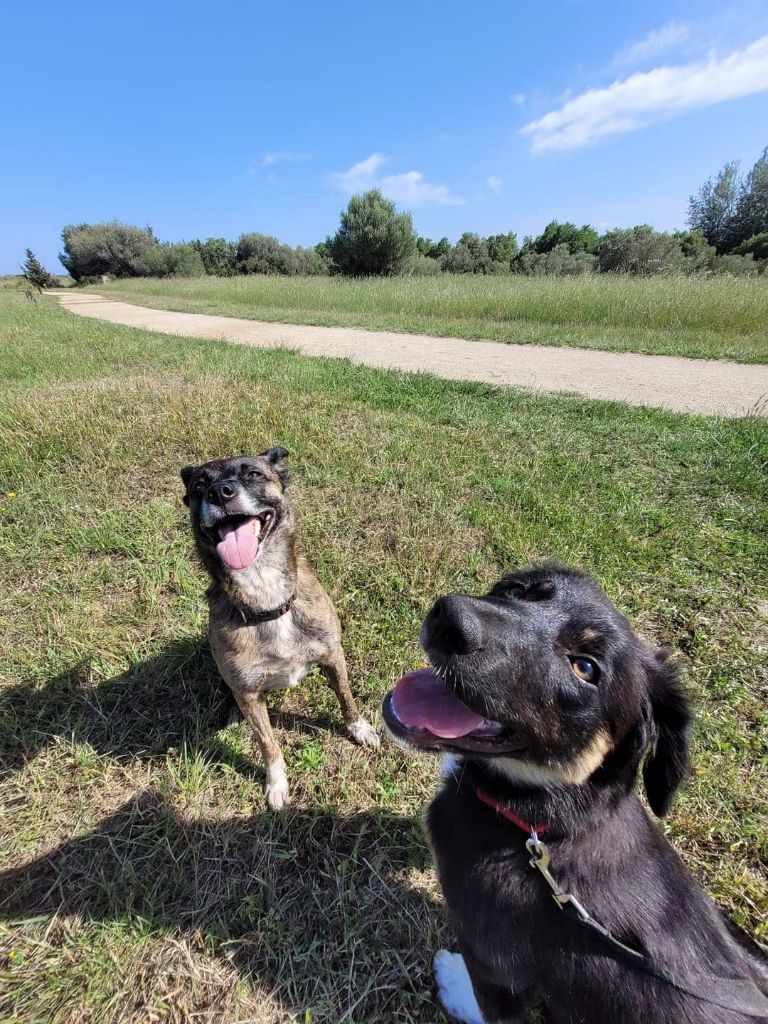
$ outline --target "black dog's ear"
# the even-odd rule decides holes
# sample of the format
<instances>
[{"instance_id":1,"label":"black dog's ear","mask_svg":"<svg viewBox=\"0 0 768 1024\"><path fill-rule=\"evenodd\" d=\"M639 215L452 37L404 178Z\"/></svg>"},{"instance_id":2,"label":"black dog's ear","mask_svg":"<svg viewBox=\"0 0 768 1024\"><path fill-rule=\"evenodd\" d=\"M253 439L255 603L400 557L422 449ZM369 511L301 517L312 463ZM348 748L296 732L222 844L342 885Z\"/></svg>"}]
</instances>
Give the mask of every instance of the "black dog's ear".
<instances>
[{"instance_id":1,"label":"black dog's ear","mask_svg":"<svg viewBox=\"0 0 768 1024\"><path fill-rule=\"evenodd\" d=\"M687 770L692 722L692 715L689 702L680 681L679 669L670 661L668 651L658 650L653 652L652 659L648 667L651 718L654 737L652 748L645 762L643 773L644 784L649 803L655 814L660 817L667 813L675 793L682 781Z\"/></svg>"},{"instance_id":2,"label":"black dog's ear","mask_svg":"<svg viewBox=\"0 0 768 1024\"><path fill-rule=\"evenodd\" d=\"M183 483L185 487L185 493L183 500L186 505L189 505L189 499L188 492L189 484L197 467L195 466L187 466L181 469L180 474Z\"/></svg>"},{"instance_id":3,"label":"black dog's ear","mask_svg":"<svg viewBox=\"0 0 768 1024\"><path fill-rule=\"evenodd\" d=\"M264 459L272 465L284 486L288 485L289 479L289 473L287 469L283 464L283 460L289 455L289 451L283 447L271 447L260 454L259 457Z\"/></svg>"}]
</instances>

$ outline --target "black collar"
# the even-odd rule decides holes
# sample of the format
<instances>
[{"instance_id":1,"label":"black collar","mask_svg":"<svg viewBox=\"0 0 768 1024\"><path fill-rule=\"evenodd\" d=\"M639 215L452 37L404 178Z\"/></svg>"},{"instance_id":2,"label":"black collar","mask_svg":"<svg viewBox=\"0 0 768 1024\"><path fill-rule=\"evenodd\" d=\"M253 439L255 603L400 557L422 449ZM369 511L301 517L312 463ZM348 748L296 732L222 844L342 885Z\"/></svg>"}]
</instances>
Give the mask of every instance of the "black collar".
<instances>
[{"instance_id":1,"label":"black collar","mask_svg":"<svg viewBox=\"0 0 768 1024\"><path fill-rule=\"evenodd\" d=\"M270 610L262 611L258 611L238 605L237 609L242 619L243 625L250 625L274 620L280 618L290 610L296 598L296 592L294 591L287 601L279 607Z\"/></svg>"}]
</instances>

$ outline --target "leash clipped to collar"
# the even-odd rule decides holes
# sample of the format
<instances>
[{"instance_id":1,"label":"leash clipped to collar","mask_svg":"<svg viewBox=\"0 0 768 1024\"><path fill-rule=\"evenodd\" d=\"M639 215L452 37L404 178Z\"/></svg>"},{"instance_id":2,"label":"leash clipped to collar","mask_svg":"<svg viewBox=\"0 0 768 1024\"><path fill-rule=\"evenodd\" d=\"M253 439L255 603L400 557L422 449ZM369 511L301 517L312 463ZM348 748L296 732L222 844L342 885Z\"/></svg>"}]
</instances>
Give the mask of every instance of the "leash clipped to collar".
<instances>
[{"instance_id":1,"label":"leash clipped to collar","mask_svg":"<svg viewBox=\"0 0 768 1024\"><path fill-rule=\"evenodd\" d=\"M638 968L671 986L702 1001L746 1016L759 1017L768 1016L768 997L750 980L722 978L711 975L696 975L689 981L681 981L671 976L665 969L655 965L642 953L622 943L592 917L576 897L563 891L549 870L550 856L548 848L539 838L539 833L546 831L547 826L534 826L520 818L478 786L476 790L477 798L524 832L530 833L525 845L530 857L529 864L539 872L546 882L558 907L572 919L586 927L611 949L626 958Z\"/></svg>"}]
</instances>

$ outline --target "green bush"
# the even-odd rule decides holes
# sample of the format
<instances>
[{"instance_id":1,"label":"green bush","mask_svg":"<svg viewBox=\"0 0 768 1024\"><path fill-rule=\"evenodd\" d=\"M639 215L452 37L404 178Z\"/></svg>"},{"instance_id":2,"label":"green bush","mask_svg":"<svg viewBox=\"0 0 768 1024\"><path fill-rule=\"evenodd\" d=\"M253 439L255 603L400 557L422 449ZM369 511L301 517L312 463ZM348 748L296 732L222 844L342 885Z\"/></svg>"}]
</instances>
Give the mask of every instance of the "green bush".
<instances>
[{"instance_id":1,"label":"green bush","mask_svg":"<svg viewBox=\"0 0 768 1024\"><path fill-rule=\"evenodd\" d=\"M672 234L655 231L650 225L640 225L629 229L616 229L608 232L601 238L598 248L598 261L599 269L604 272L624 273L641 276L672 272L684 269L683 256L679 242Z\"/></svg>"},{"instance_id":2,"label":"green bush","mask_svg":"<svg viewBox=\"0 0 768 1024\"><path fill-rule=\"evenodd\" d=\"M417 253L412 262L407 273L411 276L431 277L440 275L442 271L440 261L432 257Z\"/></svg>"},{"instance_id":3,"label":"green bush","mask_svg":"<svg viewBox=\"0 0 768 1024\"><path fill-rule=\"evenodd\" d=\"M768 260L768 231L764 231L747 239L734 250L735 254L744 256L750 254L754 260Z\"/></svg>"},{"instance_id":4,"label":"green bush","mask_svg":"<svg viewBox=\"0 0 768 1024\"><path fill-rule=\"evenodd\" d=\"M212 276L228 277L237 274L237 246L224 238L209 238L204 241L195 239L191 244L200 256L205 274Z\"/></svg>"},{"instance_id":5,"label":"green bush","mask_svg":"<svg viewBox=\"0 0 768 1024\"><path fill-rule=\"evenodd\" d=\"M289 276L296 273L296 264L293 251L290 247L280 242L277 238L256 232L241 235L236 248L237 272L244 274L275 274Z\"/></svg>"},{"instance_id":6,"label":"green bush","mask_svg":"<svg viewBox=\"0 0 768 1024\"><path fill-rule=\"evenodd\" d=\"M747 255L740 255L732 253L719 256L715 268L715 272L719 274L725 274L733 276L756 276L760 269L759 264L755 262L751 254Z\"/></svg>"},{"instance_id":7,"label":"green bush","mask_svg":"<svg viewBox=\"0 0 768 1024\"><path fill-rule=\"evenodd\" d=\"M323 252L320 246L308 248L298 246L293 249L293 259L294 273L298 275L307 275L311 276L326 275L330 273L331 259L329 255Z\"/></svg>"},{"instance_id":8,"label":"green bush","mask_svg":"<svg viewBox=\"0 0 768 1024\"><path fill-rule=\"evenodd\" d=\"M488 236L485 241L488 254L493 263L505 264L509 268L518 251L517 240L515 233L511 232Z\"/></svg>"},{"instance_id":9,"label":"green bush","mask_svg":"<svg viewBox=\"0 0 768 1024\"><path fill-rule=\"evenodd\" d=\"M484 237L472 232L465 232L453 247L442 248L443 254L440 261L443 271L458 274L478 274L487 275L508 273L517 252L517 240L514 232L504 233ZM440 247L446 240L441 240Z\"/></svg>"},{"instance_id":10,"label":"green bush","mask_svg":"<svg viewBox=\"0 0 768 1024\"><path fill-rule=\"evenodd\" d=\"M429 258L441 262L450 252L452 247L448 238L444 236L436 243L430 239L418 236L416 241L418 253Z\"/></svg>"},{"instance_id":11,"label":"green bush","mask_svg":"<svg viewBox=\"0 0 768 1024\"><path fill-rule=\"evenodd\" d=\"M371 190L361 195L351 197L346 211L342 212L340 226L333 238L327 243L335 267L340 273L350 276L376 276L402 274L409 270L417 251L416 239L410 214L397 212L394 204L385 198L379 190Z\"/></svg>"},{"instance_id":12,"label":"green bush","mask_svg":"<svg viewBox=\"0 0 768 1024\"><path fill-rule=\"evenodd\" d=\"M63 250L59 259L72 278L78 282L87 277L99 277L106 275L118 278L140 276L144 274L145 262L149 252L159 245L150 227L144 229L114 221L94 224L67 225L62 232Z\"/></svg>"},{"instance_id":13,"label":"green bush","mask_svg":"<svg viewBox=\"0 0 768 1024\"><path fill-rule=\"evenodd\" d=\"M171 277L199 277L205 273L204 264L198 251L192 243L165 243L158 244L147 252L141 265L141 276L162 278Z\"/></svg>"},{"instance_id":14,"label":"green bush","mask_svg":"<svg viewBox=\"0 0 768 1024\"><path fill-rule=\"evenodd\" d=\"M524 248L515 264L517 272L530 276L578 276L595 272L598 257L585 251L571 252L567 243L560 243L547 252L538 253L532 247Z\"/></svg>"},{"instance_id":15,"label":"green bush","mask_svg":"<svg viewBox=\"0 0 768 1024\"><path fill-rule=\"evenodd\" d=\"M442 261L442 266L445 271L457 274L486 274L491 272L491 261L488 251L486 240L474 232L464 232Z\"/></svg>"},{"instance_id":16,"label":"green bush","mask_svg":"<svg viewBox=\"0 0 768 1024\"><path fill-rule=\"evenodd\" d=\"M561 223L553 219L545 228L544 232L531 242L531 246L536 253L542 254L550 252L559 246L563 245L567 246L569 253L585 252L593 254L597 253L600 238L597 231L589 225L583 225L579 228L575 223L569 222Z\"/></svg>"},{"instance_id":17,"label":"green bush","mask_svg":"<svg viewBox=\"0 0 768 1024\"><path fill-rule=\"evenodd\" d=\"M716 247L709 244L702 230L696 230L675 232L674 236L679 246L683 258L681 268L685 273L694 274L707 274L715 271L718 259Z\"/></svg>"}]
</instances>

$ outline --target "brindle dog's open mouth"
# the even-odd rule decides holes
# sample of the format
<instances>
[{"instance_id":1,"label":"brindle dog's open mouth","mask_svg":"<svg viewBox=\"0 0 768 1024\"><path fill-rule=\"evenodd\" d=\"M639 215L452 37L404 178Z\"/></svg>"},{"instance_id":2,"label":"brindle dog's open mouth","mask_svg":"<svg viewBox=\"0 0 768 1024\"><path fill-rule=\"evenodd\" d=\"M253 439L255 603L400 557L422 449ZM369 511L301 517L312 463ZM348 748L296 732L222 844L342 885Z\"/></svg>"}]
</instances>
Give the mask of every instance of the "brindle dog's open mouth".
<instances>
[{"instance_id":1,"label":"brindle dog's open mouth","mask_svg":"<svg viewBox=\"0 0 768 1024\"><path fill-rule=\"evenodd\" d=\"M216 549L219 556L228 568L236 570L247 568L254 562L275 521L275 514L272 510L266 509L254 516L238 515L228 516L206 531Z\"/></svg>"},{"instance_id":2,"label":"brindle dog's open mouth","mask_svg":"<svg viewBox=\"0 0 768 1024\"><path fill-rule=\"evenodd\" d=\"M519 755L525 752L526 747L519 731L482 716L464 703L453 693L430 667L406 674L384 699L382 710L385 723L392 736L418 749L482 754L486 756Z\"/></svg>"}]
</instances>

